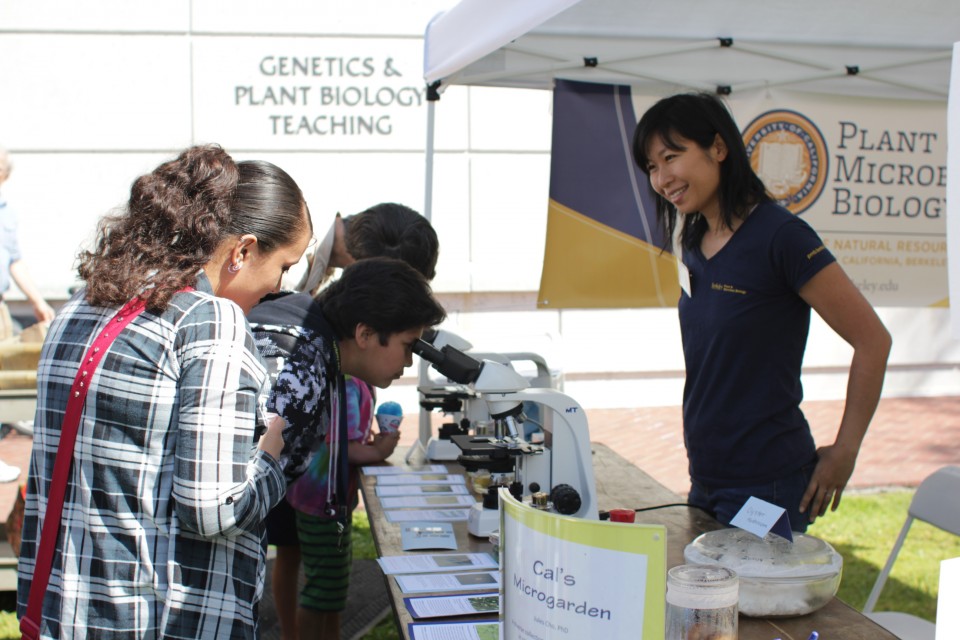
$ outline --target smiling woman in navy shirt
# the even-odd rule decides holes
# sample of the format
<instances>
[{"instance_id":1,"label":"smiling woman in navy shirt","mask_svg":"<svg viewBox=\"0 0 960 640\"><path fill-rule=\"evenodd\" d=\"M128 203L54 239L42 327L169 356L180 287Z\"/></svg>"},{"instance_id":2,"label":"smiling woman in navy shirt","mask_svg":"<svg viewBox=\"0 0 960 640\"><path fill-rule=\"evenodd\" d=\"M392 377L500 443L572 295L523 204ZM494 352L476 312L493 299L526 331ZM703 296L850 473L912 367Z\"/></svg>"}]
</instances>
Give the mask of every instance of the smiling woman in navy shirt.
<instances>
[{"instance_id":1,"label":"smiling woman in navy shirt","mask_svg":"<svg viewBox=\"0 0 960 640\"><path fill-rule=\"evenodd\" d=\"M835 510L852 473L864 435L878 404L891 343L890 336L875 312L808 224L773 201L750 165L739 130L724 103L710 94L680 94L660 100L645 113L635 129L633 151L638 166L648 175L658 201L658 219L669 239L678 231L683 270L689 275L678 305L686 371L683 401L684 433L691 478L690 503L703 508L727 525L751 495L785 508L794 531L801 531L830 508ZM801 367L809 329L811 308L853 348L844 413L834 442L817 448L801 408Z\"/></svg>"}]
</instances>

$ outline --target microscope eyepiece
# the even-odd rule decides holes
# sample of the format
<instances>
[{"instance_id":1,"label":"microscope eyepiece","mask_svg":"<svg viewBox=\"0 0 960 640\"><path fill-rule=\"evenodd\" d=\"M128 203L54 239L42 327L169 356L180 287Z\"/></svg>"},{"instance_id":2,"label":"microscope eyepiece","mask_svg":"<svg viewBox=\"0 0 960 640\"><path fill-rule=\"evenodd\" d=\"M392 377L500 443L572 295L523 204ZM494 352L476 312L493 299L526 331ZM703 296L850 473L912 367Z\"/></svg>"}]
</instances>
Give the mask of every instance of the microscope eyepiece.
<instances>
[{"instance_id":1,"label":"microscope eyepiece","mask_svg":"<svg viewBox=\"0 0 960 640\"><path fill-rule=\"evenodd\" d=\"M412 346L413 353L430 362L437 371L451 380L460 384L470 384L476 381L483 366L482 362L449 345L445 345L440 351L428 342L419 338Z\"/></svg>"},{"instance_id":2,"label":"microscope eyepiece","mask_svg":"<svg viewBox=\"0 0 960 640\"><path fill-rule=\"evenodd\" d=\"M444 357L442 353L432 345L425 335L424 338L417 339L412 345L412 352L430 363L435 365L443 361Z\"/></svg>"}]
</instances>

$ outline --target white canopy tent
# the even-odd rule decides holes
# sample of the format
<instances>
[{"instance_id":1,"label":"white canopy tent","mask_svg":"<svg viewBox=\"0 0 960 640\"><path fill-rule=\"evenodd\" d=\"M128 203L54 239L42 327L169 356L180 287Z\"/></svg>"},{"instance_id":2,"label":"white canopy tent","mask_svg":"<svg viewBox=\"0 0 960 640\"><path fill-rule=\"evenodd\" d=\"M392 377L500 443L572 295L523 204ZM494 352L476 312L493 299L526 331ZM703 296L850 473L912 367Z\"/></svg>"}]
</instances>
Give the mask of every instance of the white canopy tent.
<instances>
[{"instance_id":1,"label":"white canopy tent","mask_svg":"<svg viewBox=\"0 0 960 640\"><path fill-rule=\"evenodd\" d=\"M424 76L429 88L425 212L429 218L432 206L434 107L446 86L465 85L551 89L556 79L630 85L643 95L658 96L686 90L715 91L723 95L740 96L775 88L816 95L928 101L948 105L953 44L960 40L960 5L954 0L920 0L910 3L888 0L812 0L803 4L781 0L674 0L668 3L637 0L463 0L427 25L424 42ZM958 204L950 200L947 205L955 211ZM960 261L951 252L951 264Z\"/></svg>"},{"instance_id":2,"label":"white canopy tent","mask_svg":"<svg viewBox=\"0 0 960 640\"><path fill-rule=\"evenodd\" d=\"M845 95L946 99L952 44L960 39L960 6L953 0L918 0L908 3L885 0L813 0L803 3L780 0L674 0L666 3L635 0L464 0L429 23L425 35L424 77L428 83L499 86L550 88L554 78L637 86L654 96L682 88L739 92L786 85L798 90Z\"/></svg>"}]
</instances>

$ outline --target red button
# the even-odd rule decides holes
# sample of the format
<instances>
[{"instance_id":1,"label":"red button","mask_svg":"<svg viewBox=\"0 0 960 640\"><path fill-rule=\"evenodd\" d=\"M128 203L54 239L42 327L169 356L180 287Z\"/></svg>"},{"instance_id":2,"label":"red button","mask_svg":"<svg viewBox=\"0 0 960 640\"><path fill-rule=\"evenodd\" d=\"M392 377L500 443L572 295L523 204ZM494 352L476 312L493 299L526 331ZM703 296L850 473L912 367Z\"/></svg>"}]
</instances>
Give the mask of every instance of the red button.
<instances>
[{"instance_id":1,"label":"red button","mask_svg":"<svg viewBox=\"0 0 960 640\"><path fill-rule=\"evenodd\" d=\"M619 522L634 523L636 514L634 510L630 509L611 509L609 512L611 522Z\"/></svg>"}]
</instances>

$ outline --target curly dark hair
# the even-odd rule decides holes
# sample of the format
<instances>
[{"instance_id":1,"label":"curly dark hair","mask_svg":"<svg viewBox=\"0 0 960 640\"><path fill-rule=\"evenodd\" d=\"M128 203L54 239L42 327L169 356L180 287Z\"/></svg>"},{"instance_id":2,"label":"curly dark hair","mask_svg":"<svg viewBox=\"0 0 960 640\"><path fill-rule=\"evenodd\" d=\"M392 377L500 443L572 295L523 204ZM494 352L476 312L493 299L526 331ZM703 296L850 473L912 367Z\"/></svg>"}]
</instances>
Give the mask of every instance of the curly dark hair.
<instances>
[{"instance_id":1,"label":"curly dark hair","mask_svg":"<svg viewBox=\"0 0 960 640\"><path fill-rule=\"evenodd\" d=\"M174 293L186 286L194 286L198 274L225 239L235 235L255 234L261 250L268 253L299 238L311 222L301 190L288 174L271 163L260 161L235 162L219 145L201 145L186 149L176 159L166 162L134 182L128 203L122 212L104 217L99 224L95 249L78 254L78 274L86 282L86 301L97 306L118 306L139 295L152 311L164 310Z\"/></svg>"},{"instance_id":2,"label":"curly dark hair","mask_svg":"<svg viewBox=\"0 0 960 640\"><path fill-rule=\"evenodd\" d=\"M338 339L351 338L359 322L368 325L378 333L381 344L387 345L390 335L411 329L431 327L443 322L447 313L434 297L430 286L425 277L403 260L383 257L375 257L357 261L344 269L340 278L321 291L315 299Z\"/></svg>"},{"instance_id":3,"label":"curly dark hair","mask_svg":"<svg viewBox=\"0 0 960 640\"><path fill-rule=\"evenodd\" d=\"M362 212L344 218L344 240L348 253L356 260L380 256L402 259L415 268L429 280L434 280L439 248L438 237L430 222L419 213L404 205L396 203L379 203Z\"/></svg>"}]
</instances>

